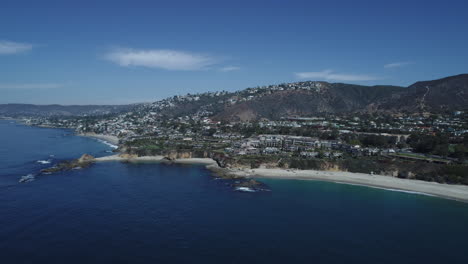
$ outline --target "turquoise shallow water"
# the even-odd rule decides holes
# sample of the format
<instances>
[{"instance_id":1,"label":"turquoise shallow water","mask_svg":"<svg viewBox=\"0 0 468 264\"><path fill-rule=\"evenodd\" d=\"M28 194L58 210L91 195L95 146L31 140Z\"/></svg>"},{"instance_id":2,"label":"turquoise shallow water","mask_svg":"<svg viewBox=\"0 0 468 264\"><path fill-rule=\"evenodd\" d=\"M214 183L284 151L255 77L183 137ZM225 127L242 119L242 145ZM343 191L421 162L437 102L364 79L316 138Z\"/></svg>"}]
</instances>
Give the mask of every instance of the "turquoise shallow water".
<instances>
[{"instance_id":1,"label":"turquoise shallow water","mask_svg":"<svg viewBox=\"0 0 468 264\"><path fill-rule=\"evenodd\" d=\"M53 163L88 153L98 156L108 154L109 147L93 139L74 136L69 130L26 127L9 121L0 121L0 263L257 263L439 263L468 263L468 204L433 197L316 181L262 180L273 191L254 193L236 193L226 181L216 179L202 166L147 164L130 164L113 162L96 164L88 169L41 176L34 181L24 184L17 183L20 176L39 171L45 165L35 162L39 160L49 160Z\"/></svg>"}]
</instances>

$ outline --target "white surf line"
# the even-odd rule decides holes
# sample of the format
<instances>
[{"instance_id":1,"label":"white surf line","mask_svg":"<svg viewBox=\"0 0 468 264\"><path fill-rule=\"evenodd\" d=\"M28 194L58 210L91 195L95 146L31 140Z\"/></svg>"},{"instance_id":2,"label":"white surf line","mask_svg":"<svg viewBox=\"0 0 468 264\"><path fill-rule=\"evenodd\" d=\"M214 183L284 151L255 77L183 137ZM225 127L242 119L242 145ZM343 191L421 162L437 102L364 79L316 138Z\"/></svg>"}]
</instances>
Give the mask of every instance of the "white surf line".
<instances>
[{"instance_id":1,"label":"white surf line","mask_svg":"<svg viewBox=\"0 0 468 264\"><path fill-rule=\"evenodd\" d=\"M362 187L366 187L383 190L389 191L406 193L411 194L422 195L434 197L441 197L439 196L427 193L422 192L405 190L401 189L389 188L381 187L370 185L360 184L343 182L339 181L333 181L333 183L343 184L350 185L358 186Z\"/></svg>"},{"instance_id":2,"label":"white surf line","mask_svg":"<svg viewBox=\"0 0 468 264\"><path fill-rule=\"evenodd\" d=\"M97 138L93 138L99 142L109 146L110 147L114 149L117 149L118 147L118 146L111 143L110 142L103 139Z\"/></svg>"}]
</instances>

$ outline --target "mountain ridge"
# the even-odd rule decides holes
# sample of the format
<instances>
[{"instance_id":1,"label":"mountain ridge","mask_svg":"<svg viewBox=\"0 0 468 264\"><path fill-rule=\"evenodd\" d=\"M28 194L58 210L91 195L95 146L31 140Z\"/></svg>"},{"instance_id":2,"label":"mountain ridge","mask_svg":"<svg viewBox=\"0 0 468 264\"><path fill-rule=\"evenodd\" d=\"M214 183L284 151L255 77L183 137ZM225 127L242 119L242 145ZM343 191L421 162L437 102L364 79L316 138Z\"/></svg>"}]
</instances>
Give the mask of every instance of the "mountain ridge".
<instances>
[{"instance_id":1,"label":"mountain ridge","mask_svg":"<svg viewBox=\"0 0 468 264\"><path fill-rule=\"evenodd\" d=\"M0 105L0 115L27 116L72 116L116 114L130 112L136 112L142 115L149 113L164 118L175 118L188 116L209 117L216 121L252 121L262 119L277 119L289 116L307 116L319 114L337 114L358 112L363 113L393 113L406 112L413 113L451 111L468 109L468 74L461 74L434 80L417 82L407 87L387 85L379 85L369 86L341 83L331 83L320 81L306 81L248 88L232 92L222 91L172 96L152 103L147 103L127 105L73 105L69 106L55 105L6 104Z\"/></svg>"},{"instance_id":2,"label":"mountain ridge","mask_svg":"<svg viewBox=\"0 0 468 264\"><path fill-rule=\"evenodd\" d=\"M214 119L235 121L236 118L242 121L250 121L243 113L247 113L255 119L262 118L271 118L276 119L281 116L285 116L289 114L308 115L327 113L335 114L340 113L363 112L369 113L380 112L389 113L408 112L412 113L421 112L436 112L462 110L468 109L468 74L462 74L429 81L423 81L417 82L407 87L385 85L367 86L339 83L325 83L325 89L316 94L307 92L299 96L288 96L284 99L281 95L271 100L263 98L239 106L229 107L223 112L216 115ZM266 106L271 112L267 113L258 109Z\"/></svg>"}]
</instances>

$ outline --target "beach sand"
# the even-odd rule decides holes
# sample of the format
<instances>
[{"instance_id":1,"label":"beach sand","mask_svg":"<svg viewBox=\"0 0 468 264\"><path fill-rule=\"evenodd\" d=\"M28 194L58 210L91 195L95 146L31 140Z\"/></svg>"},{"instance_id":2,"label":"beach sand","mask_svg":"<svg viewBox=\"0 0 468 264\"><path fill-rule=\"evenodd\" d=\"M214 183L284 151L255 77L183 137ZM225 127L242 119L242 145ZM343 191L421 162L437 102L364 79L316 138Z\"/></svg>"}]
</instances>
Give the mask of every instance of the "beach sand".
<instances>
[{"instance_id":1,"label":"beach sand","mask_svg":"<svg viewBox=\"0 0 468 264\"><path fill-rule=\"evenodd\" d=\"M119 143L119 138L115 136L111 135L98 134L94 133L83 133L81 134L77 134L80 136L90 137L103 140L114 145L118 145Z\"/></svg>"},{"instance_id":2,"label":"beach sand","mask_svg":"<svg viewBox=\"0 0 468 264\"><path fill-rule=\"evenodd\" d=\"M462 185L456 185L442 184L417 180L403 179L387 176L365 174L363 173L356 173L332 171L301 170L281 169L230 169L229 173L239 176L258 178L292 179L301 180L314 180L327 181L347 184L360 185L378 188L389 189L426 194L466 202L468 202L468 186Z\"/></svg>"}]
</instances>

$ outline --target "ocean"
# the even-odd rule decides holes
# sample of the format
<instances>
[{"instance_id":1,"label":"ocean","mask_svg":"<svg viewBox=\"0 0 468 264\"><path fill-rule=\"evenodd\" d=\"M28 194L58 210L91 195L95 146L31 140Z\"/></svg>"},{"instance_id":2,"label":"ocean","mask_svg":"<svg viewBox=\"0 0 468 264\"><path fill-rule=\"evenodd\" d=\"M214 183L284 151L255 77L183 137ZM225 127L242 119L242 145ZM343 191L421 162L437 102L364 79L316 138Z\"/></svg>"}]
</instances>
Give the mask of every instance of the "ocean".
<instances>
[{"instance_id":1,"label":"ocean","mask_svg":"<svg viewBox=\"0 0 468 264\"><path fill-rule=\"evenodd\" d=\"M110 155L111 147L95 139L76 136L71 130L29 127L10 120L0 120L0 263L264 263L468 263L468 204L422 195L334 183L313 181L260 179L269 187L270 191L252 193L235 191L228 181L217 179L202 165L172 165L152 163L127 163L111 162L94 164L90 168L40 176L27 183L17 182L23 175L35 175L42 169L61 161L78 157L85 153L97 156Z\"/></svg>"}]
</instances>

